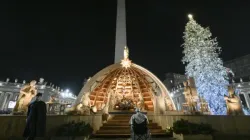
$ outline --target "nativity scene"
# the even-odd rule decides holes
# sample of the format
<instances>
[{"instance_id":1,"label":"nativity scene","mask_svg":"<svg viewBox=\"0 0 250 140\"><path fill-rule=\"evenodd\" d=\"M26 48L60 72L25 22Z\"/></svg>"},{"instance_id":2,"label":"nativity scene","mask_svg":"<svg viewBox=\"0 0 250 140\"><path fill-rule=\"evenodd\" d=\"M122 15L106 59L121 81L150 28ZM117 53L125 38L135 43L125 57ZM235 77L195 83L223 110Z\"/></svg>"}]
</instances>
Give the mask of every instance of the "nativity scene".
<instances>
[{"instance_id":1,"label":"nativity scene","mask_svg":"<svg viewBox=\"0 0 250 140\"><path fill-rule=\"evenodd\" d=\"M126 46L124 49L124 57L121 61L121 63L116 63L105 68L89 79L85 85L82 89L77 98L75 107L71 108L66 112L74 112L78 114L82 114L82 112L89 109L95 112L94 110L107 114L110 112L134 112L135 108L138 108L145 112L151 112L164 113L167 109L176 110L175 106L170 96L168 91L161 81L153 74L144 68L138 65L133 63L129 58L129 51ZM166 97L168 99L168 103L165 102Z\"/></svg>"}]
</instances>

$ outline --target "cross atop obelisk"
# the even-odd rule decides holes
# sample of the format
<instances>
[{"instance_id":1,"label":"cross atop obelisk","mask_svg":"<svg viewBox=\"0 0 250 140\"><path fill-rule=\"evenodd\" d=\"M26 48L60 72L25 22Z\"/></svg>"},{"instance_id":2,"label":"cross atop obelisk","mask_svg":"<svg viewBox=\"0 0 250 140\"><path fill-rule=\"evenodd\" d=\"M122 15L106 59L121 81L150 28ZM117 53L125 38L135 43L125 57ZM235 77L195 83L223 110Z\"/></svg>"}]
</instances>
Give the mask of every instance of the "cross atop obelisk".
<instances>
[{"instance_id":1,"label":"cross atop obelisk","mask_svg":"<svg viewBox=\"0 0 250 140\"><path fill-rule=\"evenodd\" d=\"M125 0L117 0L117 11L116 28L116 32L115 49L115 63L120 63L123 58L123 54L124 48L127 44L126 37L126 15Z\"/></svg>"}]
</instances>

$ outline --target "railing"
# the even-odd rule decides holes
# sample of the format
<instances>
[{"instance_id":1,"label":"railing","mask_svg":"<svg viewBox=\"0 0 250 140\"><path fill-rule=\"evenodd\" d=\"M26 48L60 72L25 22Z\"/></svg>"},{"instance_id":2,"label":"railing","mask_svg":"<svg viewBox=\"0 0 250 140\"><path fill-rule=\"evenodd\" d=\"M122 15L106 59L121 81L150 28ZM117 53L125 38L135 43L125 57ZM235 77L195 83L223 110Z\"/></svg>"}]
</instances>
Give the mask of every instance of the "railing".
<instances>
[{"instance_id":1,"label":"railing","mask_svg":"<svg viewBox=\"0 0 250 140\"><path fill-rule=\"evenodd\" d=\"M210 115L209 109L208 107L208 103L201 102L199 105L199 107L197 103L194 104L194 106L192 106L187 103L183 103L182 105L184 114L194 114L199 112L201 114L206 115Z\"/></svg>"},{"instance_id":2,"label":"railing","mask_svg":"<svg viewBox=\"0 0 250 140\"><path fill-rule=\"evenodd\" d=\"M54 103L47 103L47 114L54 115L64 115L65 113L65 109L70 105L72 104L68 104Z\"/></svg>"}]
</instances>

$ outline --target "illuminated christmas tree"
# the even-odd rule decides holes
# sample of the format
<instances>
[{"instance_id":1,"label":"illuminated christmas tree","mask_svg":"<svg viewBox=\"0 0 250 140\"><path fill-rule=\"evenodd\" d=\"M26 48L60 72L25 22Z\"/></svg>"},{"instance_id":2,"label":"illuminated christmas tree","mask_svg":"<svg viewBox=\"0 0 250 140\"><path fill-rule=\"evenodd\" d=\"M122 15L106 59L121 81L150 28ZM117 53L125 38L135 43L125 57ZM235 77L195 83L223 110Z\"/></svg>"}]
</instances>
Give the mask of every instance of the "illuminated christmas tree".
<instances>
[{"instance_id":1,"label":"illuminated christmas tree","mask_svg":"<svg viewBox=\"0 0 250 140\"><path fill-rule=\"evenodd\" d=\"M183 54L184 52L183 63L187 64L185 69L188 77L194 77L198 93L202 97L208 102L211 113L215 115L222 115L226 114L226 104L224 100L224 95L227 95L227 88L228 82L227 71L225 67L223 67L223 63L219 56L221 49L218 45L216 38L212 38L212 35L209 28L204 28L197 23L193 18L192 15L189 15L189 21L185 28L184 37L184 43L183 45L184 49Z\"/></svg>"}]
</instances>

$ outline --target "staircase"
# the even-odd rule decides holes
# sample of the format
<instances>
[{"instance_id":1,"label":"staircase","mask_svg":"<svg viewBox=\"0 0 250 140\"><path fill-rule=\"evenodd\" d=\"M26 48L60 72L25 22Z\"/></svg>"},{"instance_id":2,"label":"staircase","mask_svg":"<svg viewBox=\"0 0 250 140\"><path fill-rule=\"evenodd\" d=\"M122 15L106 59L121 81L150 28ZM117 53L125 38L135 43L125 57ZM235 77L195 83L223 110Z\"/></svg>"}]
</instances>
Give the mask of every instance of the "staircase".
<instances>
[{"instance_id":1,"label":"staircase","mask_svg":"<svg viewBox=\"0 0 250 140\"><path fill-rule=\"evenodd\" d=\"M126 114L121 115L116 115L106 123L104 123L102 127L96 132L95 137L129 137L131 134L130 125L129 127L129 122L131 115L131 114ZM165 136L166 134L167 133L163 130L162 129L160 125L159 127L157 123L153 123L152 120L150 120L148 125L149 131L150 129L151 136Z\"/></svg>"}]
</instances>

